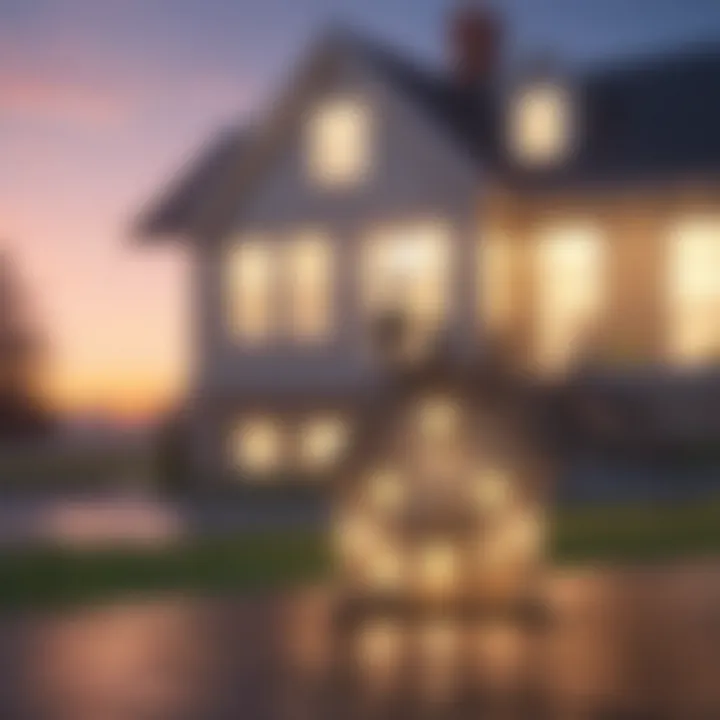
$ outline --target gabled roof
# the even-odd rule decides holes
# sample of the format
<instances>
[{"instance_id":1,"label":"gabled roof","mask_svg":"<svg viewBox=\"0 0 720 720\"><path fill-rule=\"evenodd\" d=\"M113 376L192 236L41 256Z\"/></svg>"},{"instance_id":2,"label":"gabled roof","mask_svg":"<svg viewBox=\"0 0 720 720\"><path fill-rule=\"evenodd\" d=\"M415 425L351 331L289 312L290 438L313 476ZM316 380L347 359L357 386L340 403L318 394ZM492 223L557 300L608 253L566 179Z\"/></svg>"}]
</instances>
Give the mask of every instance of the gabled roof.
<instances>
[{"instance_id":1,"label":"gabled roof","mask_svg":"<svg viewBox=\"0 0 720 720\"><path fill-rule=\"evenodd\" d=\"M175 182L152 204L142 213L136 224L136 230L141 236L191 235L198 229L203 217L210 209L218 194L223 192L234 168L242 162L252 138L252 130L248 128L234 128L222 132L202 148L199 152L180 172Z\"/></svg>"},{"instance_id":2,"label":"gabled roof","mask_svg":"<svg viewBox=\"0 0 720 720\"><path fill-rule=\"evenodd\" d=\"M554 168L532 171L514 164L507 153L502 132L505 90L497 84L470 88L458 84L447 74L421 65L380 44L349 32L334 32L333 45L358 57L430 119L437 131L446 133L461 152L486 173L516 190L541 190L601 184L626 185L720 176L720 43L685 49L676 53L620 63L576 76L572 82L581 121L578 148L569 161ZM228 205L240 200L246 188L241 170L260 142L247 130L233 130L218 137L180 174L180 179L143 214L137 228L141 235L198 234L210 215L216 215L214 230L227 223Z\"/></svg>"}]
</instances>

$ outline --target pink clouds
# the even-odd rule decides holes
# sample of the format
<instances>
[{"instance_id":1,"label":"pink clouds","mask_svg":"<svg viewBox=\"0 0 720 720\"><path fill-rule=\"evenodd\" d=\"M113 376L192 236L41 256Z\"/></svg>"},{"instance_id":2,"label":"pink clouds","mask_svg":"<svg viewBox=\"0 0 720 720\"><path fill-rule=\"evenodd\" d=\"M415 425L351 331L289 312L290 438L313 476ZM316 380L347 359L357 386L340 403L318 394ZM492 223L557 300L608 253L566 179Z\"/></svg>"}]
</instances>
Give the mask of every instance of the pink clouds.
<instances>
[{"instance_id":1,"label":"pink clouds","mask_svg":"<svg viewBox=\"0 0 720 720\"><path fill-rule=\"evenodd\" d=\"M66 122L88 126L104 126L118 123L127 117L130 109L128 99L107 91L60 79L29 74L23 75L6 74L0 74L0 115L26 120L35 119Z\"/></svg>"}]
</instances>

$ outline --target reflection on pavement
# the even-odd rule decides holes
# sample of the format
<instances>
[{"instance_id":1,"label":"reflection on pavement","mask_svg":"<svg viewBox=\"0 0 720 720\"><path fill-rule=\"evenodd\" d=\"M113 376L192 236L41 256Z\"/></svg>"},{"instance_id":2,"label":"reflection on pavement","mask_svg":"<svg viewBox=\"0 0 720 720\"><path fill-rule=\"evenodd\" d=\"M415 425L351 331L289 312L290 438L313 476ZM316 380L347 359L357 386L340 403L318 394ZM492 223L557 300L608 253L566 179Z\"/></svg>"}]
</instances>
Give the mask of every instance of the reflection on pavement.
<instances>
[{"instance_id":1,"label":"reflection on pavement","mask_svg":"<svg viewBox=\"0 0 720 720\"><path fill-rule=\"evenodd\" d=\"M667 718L720 717L720 570L707 567L692 570L574 573L555 578L549 591L557 619L545 632L530 632L508 621L368 619L350 630L339 631L332 621L332 597L322 589L283 597L258 597L235 600L195 600L183 597L137 602L45 616L6 617L0 624L0 717L9 720L40 718L51 720L228 719L307 720L364 718L465 717L506 718L637 716Z\"/></svg>"}]
</instances>

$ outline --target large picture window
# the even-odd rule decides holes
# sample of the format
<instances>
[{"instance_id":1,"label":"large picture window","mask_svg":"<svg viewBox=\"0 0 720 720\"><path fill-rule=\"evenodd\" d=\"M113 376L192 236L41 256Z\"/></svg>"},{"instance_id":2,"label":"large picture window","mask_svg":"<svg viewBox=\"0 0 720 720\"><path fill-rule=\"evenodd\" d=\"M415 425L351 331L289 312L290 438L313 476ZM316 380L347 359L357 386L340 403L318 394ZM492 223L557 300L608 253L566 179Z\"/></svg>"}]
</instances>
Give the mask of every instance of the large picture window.
<instances>
[{"instance_id":1,"label":"large picture window","mask_svg":"<svg viewBox=\"0 0 720 720\"><path fill-rule=\"evenodd\" d=\"M381 228L369 237L364 254L362 288L362 300L365 312L371 319L383 313L390 312L402 315L418 345L422 345L425 340L433 337L446 321L450 308L449 279L451 256L449 229L442 223L429 221Z\"/></svg>"},{"instance_id":2,"label":"large picture window","mask_svg":"<svg viewBox=\"0 0 720 720\"><path fill-rule=\"evenodd\" d=\"M720 361L720 217L700 217L680 220L671 231L668 262L669 278L669 301L668 336L671 356L674 360L684 364L712 361Z\"/></svg>"},{"instance_id":3,"label":"large picture window","mask_svg":"<svg viewBox=\"0 0 720 720\"><path fill-rule=\"evenodd\" d=\"M589 224L568 224L549 228L541 232L537 244L535 281L536 291L535 357L541 370L552 372L564 370L577 354L585 350L588 343L593 343L605 302L605 241L597 227Z\"/></svg>"}]
</instances>

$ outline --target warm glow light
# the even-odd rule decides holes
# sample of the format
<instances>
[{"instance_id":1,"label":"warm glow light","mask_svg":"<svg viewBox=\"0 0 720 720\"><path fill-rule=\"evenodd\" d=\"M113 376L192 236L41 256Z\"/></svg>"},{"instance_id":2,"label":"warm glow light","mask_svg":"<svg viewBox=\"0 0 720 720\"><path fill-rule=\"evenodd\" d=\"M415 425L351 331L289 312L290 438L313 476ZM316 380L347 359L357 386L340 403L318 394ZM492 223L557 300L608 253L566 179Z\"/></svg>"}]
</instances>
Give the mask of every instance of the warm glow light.
<instances>
[{"instance_id":1,"label":"warm glow light","mask_svg":"<svg viewBox=\"0 0 720 720\"><path fill-rule=\"evenodd\" d=\"M228 250L226 261L226 297L228 322L233 334L247 344L256 344L266 341L273 329L273 246L264 238L242 238Z\"/></svg>"},{"instance_id":2,"label":"warm glow light","mask_svg":"<svg viewBox=\"0 0 720 720\"><path fill-rule=\"evenodd\" d=\"M351 515L338 517L335 528L336 544L341 558L351 565L372 555L379 544L377 534L368 518L356 513Z\"/></svg>"},{"instance_id":3,"label":"warm glow light","mask_svg":"<svg viewBox=\"0 0 720 720\"><path fill-rule=\"evenodd\" d=\"M405 490L400 475L396 472L388 470L378 471L371 475L368 482L369 488L369 493L371 504L383 512L391 512L396 510L401 507L405 499Z\"/></svg>"},{"instance_id":4,"label":"warm glow light","mask_svg":"<svg viewBox=\"0 0 720 720\"><path fill-rule=\"evenodd\" d=\"M431 593L441 593L450 590L453 586L457 579L457 551L448 543L442 543L438 542L423 549L420 558L419 575L422 588Z\"/></svg>"},{"instance_id":5,"label":"warm glow light","mask_svg":"<svg viewBox=\"0 0 720 720\"><path fill-rule=\"evenodd\" d=\"M334 274L332 246L330 239L319 233L306 232L287 244L288 284L290 298L288 306L289 323L291 335L301 341L314 342L329 338L333 324L333 292Z\"/></svg>"},{"instance_id":6,"label":"warm glow light","mask_svg":"<svg viewBox=\"0 0 720 720\"><path fill-rule=\"evenodd\" d=\"M395 590L401 586L403 577L403 559L393 548L385 546L379 546L368 560L368 578L371 584L375 589L382 590Z\"/></svg>"},{"instance_id":7,"label":"warm glow light","mask_svg":"<svg viewBox=\"0 0 720 720\"><path fill-rule=\"evenodd\" d=\"M346 421L339 417L318 417L307 421L302 425L300 434L301 456L301 463L304 468L311 471L319 471L327 469L337 462L347 445L349 429Z\"/></svg>"},{"instance_id":8,"label":"warm glow light","mask_svg":"<svg viewBox=\"0 0 720 720\"><path fill-rule=\"evenodd\" d=\"M486 468L479 473L474 485L475 498L480 509L484 512L493 513L501 510L510 500L511 485L505 472L495 468Z\"/></svg>"},{"instance_id":9,"label":"warm glow light","mask_svg":"<svg viewBox=\"0 0 720 720\"><path fill-rule=\"evenodd\" d=\"M363 627L358 637L357 652L357 659L361 670L369 679L374 687L383 686L392 679L399 667L402 651L402 634L397 625L384 621L370 624Z\"/></svg>"},{"instance_id":10,"label":"warm glow light","mask_svg":"<svg viewBox=\"0 0 720 720\"><path fill-rule=\"evenodd\" d=\"M422 346L426 338L439 328L449 312L449 293L450 247L448 229L441 223L431 221L384 227L373 233L365 246L362 273L362 305L371 318L388 311L402 313L410 326L413 346Z\"/></svg>"},{"instance_id":11,"label":"warm glow light","mask_svg":"<svg viewBox=\"0 0 720 720\"><path fill-rule=\"evenodd\" d=\"M266 474L277 470L281 467L282 455L282 435L280 426L271 418L243 419L234 430L232 434L232 445L231 449L235 467L251 474Z\"/></svg>"},{"instance_id":12,"label":"warm glow light","mask_svg":"<svg viewBox=\"0 0 720 720\"><path fill-rule=\"evenodd\" d=\"M593 332L598 329L605 300L605 268L606 250L604 238L596 227L590 224L567 224L542 230L537 245L535 282L537 298L537 312L535 334L537 363L544 372L564 371L587 341L592 341Z\"/></svg>"},{"instance_id":13,"label":"warm glow light","mask_svg":"<svg viewBox=\"0 0 720 720\"><path fill-rule=\"evenodd\" d=\"M519 92L511 106L510 127L510 143L514 156L525 164L542 165L560 161L566 157L572 147L574 127L573 112L570 94L566 89L556 84L548 82L534 85Z\"/></svg>"},{"instance_id":14,"label":"warm glow light","mask_svg":"<svg viewBox=\"0 0 720 720\"><path fill-rule=\"evenodd\" d=\"M669 279L669 317L668 340L671 358L680 363L689 364L706 361L720 362L720 217L696 217L682 220L674 226L670 241L670 251L668 261Z\"/></svg>"},{"instance_id":15,"label":"warm glow light","mask_svg":"<svg viewBox=\"0 0 720 720\"><path fill-rule=\"evenodd\" d=\"M356 184L370 173L373 158L371 116L370 108L362 101L351 98L340 98L327 101L319 106L310 118L307 129L307 166L310 177L318 184L328 187L342 187Z\"/></svg>"}]
</instances>

